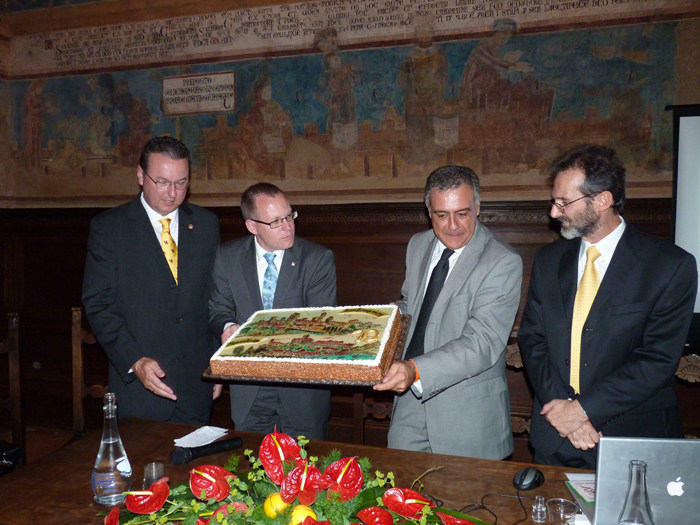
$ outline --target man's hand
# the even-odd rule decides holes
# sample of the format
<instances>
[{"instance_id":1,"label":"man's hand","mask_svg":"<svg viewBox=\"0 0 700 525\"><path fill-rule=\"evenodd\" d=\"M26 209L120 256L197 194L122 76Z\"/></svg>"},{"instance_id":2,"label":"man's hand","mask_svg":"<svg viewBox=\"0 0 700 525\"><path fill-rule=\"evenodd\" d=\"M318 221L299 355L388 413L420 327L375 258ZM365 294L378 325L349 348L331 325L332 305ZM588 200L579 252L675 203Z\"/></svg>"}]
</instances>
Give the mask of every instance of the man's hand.
<instances>
[{"instance_id":1,"label":"man's hand","mask_svg":"<svg viewBox=\"0 0 700 525\"><path fill-rule=\"evenodd\" d=\"M224 344L228 339L240 326L239 324L232 324L225 329L221 337L221 343Z\"/></svg>"},{"instance_id":2,"label":"man's hand","mask_svg":"<svg viewBox=\"0 0 700 525\"><path fill-rule=\"evenodd\" d=\"M603 433L601 433L596 431L590 421L586 421L578 430L567 436L570 441L575 448L583 450L593 449L598 442Z\"/></svg>"},{"instance_id":3,"label":"man's hand","mask_svg":"<svg viewBox=\"0 0 700 525\"><path fill-rule=\"evenodd\" d=\"M416 374L415 368L413 363L409 361L396 361L391 367L379 384L374 385L373 389L379 391L388 390L392 390L398 393L404 392L415 382Z\"/></svg>"},{"instance_id":4,"label":"man's hand","mask_svg":"<svg viewBox=\"0 0 700 525\"><path fill-rule=\"evenodd\" d=\"M147 357L143 357L136 362L132 368L137 377L146 389L159 396L176 401L177 398L172 389L160 380L166 375L156 361Z\"/></svg>"},{"instance_id":5,"label":"man's hand","mask_svg":"<svg viewBox=\"0 0 700 525\"><path fill-rule=\"evenodd\" d=\"M223 384L214 384L213 389L213 399L215 400L220 397L221 394L223 389Z\"/></svg>"},{"instance_id":6,"label":"man's hand","mask_svg":"<svg viewBox=\"0 0 700 525\"><path fill-rule=\"evenodd\" d=\"M577 399L572 401L560 399L555 399L544 405L540 414L545 416L545 419L559 432L560 436L564 437L568 436L578 430L588 419Z\"/></svg>"}]
</instances>

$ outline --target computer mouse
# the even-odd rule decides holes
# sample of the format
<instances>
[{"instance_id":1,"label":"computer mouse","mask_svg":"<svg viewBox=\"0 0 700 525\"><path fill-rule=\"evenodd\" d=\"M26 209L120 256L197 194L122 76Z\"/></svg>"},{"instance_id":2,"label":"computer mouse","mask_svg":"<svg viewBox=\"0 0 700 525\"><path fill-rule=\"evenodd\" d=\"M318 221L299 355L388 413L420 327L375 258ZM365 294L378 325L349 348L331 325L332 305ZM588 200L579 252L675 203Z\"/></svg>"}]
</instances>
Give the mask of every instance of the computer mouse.
<instances>
[{"instance_id":1,"label":"computer mouse","mask_svg":"<svg viewBox=\"0 0 700 525\"><path fill-rule=\"evenodd\" d=\"M513 480L513 484L516 489L525 491L534 489L541 486L545 482L544 474L537 468L533 466L529 466L520 470L515 476Z\"/></svg>"}]
</instances>

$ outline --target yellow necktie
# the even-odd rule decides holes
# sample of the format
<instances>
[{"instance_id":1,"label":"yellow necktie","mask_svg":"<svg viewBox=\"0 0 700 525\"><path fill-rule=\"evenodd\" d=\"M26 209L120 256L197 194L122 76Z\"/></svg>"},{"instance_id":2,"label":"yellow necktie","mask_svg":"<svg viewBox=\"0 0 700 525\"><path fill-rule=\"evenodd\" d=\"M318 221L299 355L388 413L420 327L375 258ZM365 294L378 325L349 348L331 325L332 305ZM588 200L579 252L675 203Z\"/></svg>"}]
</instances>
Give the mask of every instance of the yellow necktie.
<instances>
[{"instance_id":1,"label":"yellow necktie","mask_svg":"<svg viewBox=\"0 0 700 525\"><path fill-rule=\"evenodd\" d=\"M167 218L168 219L160 219L162 226L161 240L163 252L165 256L174 278L178 281L177 273L178 267L178 263L177 246L173 238L170 233L170 225L171 219Z\"/></svg>"},{"instance_id":2,"label":"yellow necktie","mask_svg":"<svg viewBox=\"0 0 700 525\"><path fill-rule=\"evenodd\" d=\"M571 358L570 383L576 393L580 393L579 386L581 338L584 325L600 284L600 278L597 270L594 264L596 259L602 255L595 246L590 246L587 250L587 260L583 275L579 284L575 299L571 337Z\"/></svg>"}]
</instances>

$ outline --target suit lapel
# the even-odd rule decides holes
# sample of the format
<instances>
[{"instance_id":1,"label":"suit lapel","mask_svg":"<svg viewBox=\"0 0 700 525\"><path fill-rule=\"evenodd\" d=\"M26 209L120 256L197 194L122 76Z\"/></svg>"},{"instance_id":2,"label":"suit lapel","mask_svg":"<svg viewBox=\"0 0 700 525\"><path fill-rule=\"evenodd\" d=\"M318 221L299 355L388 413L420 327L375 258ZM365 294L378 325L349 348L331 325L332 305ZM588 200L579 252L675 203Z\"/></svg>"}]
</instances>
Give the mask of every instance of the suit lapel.
<instances>
[{"instance_id":1,"label":"suit lapel","mask_svg":"<svg viewBox=\"0 0 700 525\"><path fill-rule=\"evenodd\" d=\"M146 257L157 261L157 262L164 272L172 278L172 274L163 254L162 247L158 241L154 229L139 197L133 201L128 212L129 219L132 224L132 229L135 235L140 238L141 244L145 250Z\"/></svg>"},{"instance_id":2,"label":"suit lapel","mask_svg":"<svg viewBox=\"0 0 700 525\"><path fill-rule=\"evenodd\" d=\"M290 248L285 250L280 267L277 284L274 297L273 308L279 308L279 305L285 304L285 298L293 283L297 278L297 273L302 263L299 250L295 244Z\"/></svg>"},{"instance_id":3,"label":"suit lapel","mask_svg":"<svg viewBox=\"0 0 700 525\"><path fill-rule=\"evenodd\" d=\"M562 255L559 267L559 279L562 302L569 326L571 326L573 315L573 308L578 285L578 258L580 246L580 239L571 242L567 251Z\"/></svg>"},{"instance_id":4,"label":"suit lapel","mask_svg":"<svg viewBox=\"0 0 700 525\"><path fill-rule=\"evenodd\" d=\"M250 235L250 240L247 244L246 250L242 255L241 261L242 265L243 276L250 276L244 278L253 307L254 311L262 310L263 308L261 293L261 289L258 277L255 243L255 237Z\"/></svg>"},{"instance_id":5,"label":"suit lapel","mask_svg":"<svg viewBox=\"0 0 700 525\"><path fill-rule=\"evenodd\" d=\"M447 278L433 309L434 313L445 307L455 291L462 287L477 264L485 247L487 236L484 226L477 222L474 234L465 246L455 265Z\"/></svg>"},{"instance_id":6,"label":"suit lapel","mask_svg":"<svg viewBox=\"0 0 700 525\"><path fill-rule=\"evenodd\" d=\"M614 252L612 259L609 264L594 301L591 307L591 314L603 306L621 289L625 288L624 282L632 275L632 269L640 260L639 254L640 250L636 233L631 226L627 224L624 232Z\"/></svg>"},{"instance_id":7,"label":"suit lapel","mask_svg":"<svg viewBox=\"0 0 700 525\"><path fill-rule=\"evenodd\" d=\"M413 294L412 303L408 305L408 311L414 313L412 314L416 320L419 314L426 288L428 277L427 272L433 251L437 242L437 237L433 235L432 240L427 245L426 249L418 255L419 259L417 267L420 278L420 284L418 289L418 293Z\"/></svg>"},{"instance_id":8,"label":"suit lapel","mask_svg":"<svg viewBox=\"0 0 700 525\"><path fill-rule=\"evenodd\" d=\"M192 290L190 285L193 281L192 277L198 269L194 267L194 262L198 259L195 255L196 247L196 226L194 222L191 208L185 203L180 205L178 213L178 275L180 298L186 302Z\"/></svg>"}]
</instances>

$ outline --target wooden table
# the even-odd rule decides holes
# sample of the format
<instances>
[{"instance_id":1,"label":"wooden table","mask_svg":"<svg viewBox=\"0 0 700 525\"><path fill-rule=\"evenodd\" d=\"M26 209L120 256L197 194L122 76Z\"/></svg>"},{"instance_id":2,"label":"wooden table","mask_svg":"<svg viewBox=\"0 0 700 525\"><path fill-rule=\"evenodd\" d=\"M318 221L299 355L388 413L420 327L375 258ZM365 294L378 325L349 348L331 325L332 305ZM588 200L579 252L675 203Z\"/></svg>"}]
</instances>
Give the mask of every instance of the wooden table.
<instances>
[{"instance_id":1,"label":"wooden table","mask_svg":"<svg viewBox=\"0 0 700 525\"><path fill-rule=\"evenodd\" d=\"M80 525L103 522L96 515L103 507L94 502L90 482L93 466L101 438L101 431L93 431L56 452L0 478L0 525L24 525L32 523ZM311 455L321 457L336 447L346 456L369 457L375 470L394 473L397 486L406 487L430 468L442 466L442 470L430 474L422 479L424 486L422 492L440 499L446 507L460 509L472 503L479 503L484 495L494 493L517 495L511 481L515 474L525 464L411 452L313 440L306 448ZM140 489L144 466L149 462L158 461L165 464L165 475L170 477L170 486L188 482L188 470L204 463L223 465L232 451L195 460L186 465L174 466L169 463L169 455L174 448L173 440L189 433L195 428L187 425L124 418L119 423L122 439L133 470L133 488ZM571 498L564 484L565 472L576 470L542 466L546 481L542 487L520 495L526 497L543 496L547 499L554 497ZM498 516L498 524L511 524L525 516L516 498L489 496L484 503ZM241 456L240 467L245 470L248 464L242 452L246 448L254 449L256 458L263 435L259 434L229 431L227 437L240 436L243 440L243 448L233 452ZM492 523L494 517L481 510L470 513ZM522 500L529 514L525 523L530 523L531 500Z\"/></svg>"}]
</instances>

